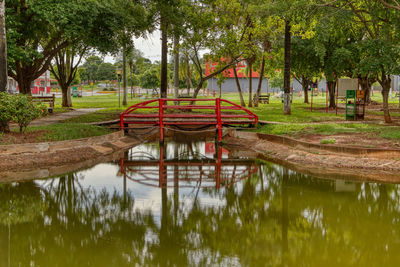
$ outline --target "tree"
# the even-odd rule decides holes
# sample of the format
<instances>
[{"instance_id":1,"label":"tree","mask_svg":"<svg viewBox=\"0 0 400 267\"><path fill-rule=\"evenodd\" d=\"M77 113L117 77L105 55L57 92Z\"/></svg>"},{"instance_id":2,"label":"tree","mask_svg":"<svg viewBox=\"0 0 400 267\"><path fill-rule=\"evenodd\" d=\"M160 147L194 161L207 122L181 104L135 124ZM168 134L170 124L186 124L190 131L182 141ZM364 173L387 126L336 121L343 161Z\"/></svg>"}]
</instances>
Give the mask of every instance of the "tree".
<instances>
[{"instance_id":1,"label":"tree","mask_svg":"<svg viewBox=\"0 0 400 267\"><path fill-rule=\"evenodd\" d=\"M397 9L395 10L400 10L400 3L398 1L394 0L384 1L386 0L380 0L380 1L385 7L390 8Z\"/></svg>"},{"instance_id":2,"label":"tree","mask_svg":"<svg viewBox=\"0 0 400 267\"><path fill-rule=\"evenodd\" d=\"M231 1L223 0L213 2L201 1L189 2L184 7L184 13L186 18L185 29L185 33L182 37L182 45L187 51L191 51L190 56L199 77L199 83L192 97L196 98L203 86L205 82L237 64L243 53L238 47L243 45L243 41L250 25L246 12L243 12L243 8L238 1ZM203 68L205 61L219 63L216 67L215 71L205 76ZM206 49L210 50L209 54L200 57L200 51Z\"/></svg>"},{"instance_id":3,"label":"tree","mask_svg":"<svg viewBox=\"0 0 400 267\"><path fill-rule=\"evenodd\" d=\"M83 79L89 81L93 81L97 80L97 74L99 66L103 63L103 61L100 57L96 56L91 56L87 57L85 62L83 65L84 70L81 75Z\"/></svg>"},{"instance_id":4,"label":"tree","mask_svg":"<svg viewBox=\"0 0 400 267\"><path fill-rule=\"evenodd\" d=\"M179 47L178 49L179 43L179 38L178 36L174 36L174 45L173 49L174 53L174 97L177 98L179 97L179 56Z\"/></svg>"},{"instance_id":5,"label":"tree","mask_svg":"<svg viewBox=\"0 0 400 267\"><path fill-rule=\"evenodd\" d=\"M120 0L91 1L77 0L60 0L48 1L44 0L30 1L25 0L19 1L14 0L6 2L6 6L9 11L7 15L7 34L8 36L7 41L9 52L9 76L13 77L18 83L20 92L24 94L30 94L30 88L32 81L48 70L53 59L61 50L80 41L92 47L101 48L101 51L112 51L114 46L113 42L115 33L120 27L123 21L119 15L114 12L115 8Z\"/></svg>"},{"instance_id":6,"label":"tree","mask_svg":"<svg viewBox=\"0 0 400 267\"><path fill-rule=\"evenodd\" d=\"M244 100L243 95L240 84L237 73L236 66L233 68L235 80L237 87L238 92L239 94L241 105L241 106L246 107L246 104Z\"/></svg>"},{"instance_id":7,"label":"tree","mask_svg":"<svg viewBox=\"0 0 400 267\"><path fill-rule=\"evenodd\" d=\"M174 26L174 30L176 33L178 25L183 24L178 22L182 20L183 16L180 15L178 6L182 2L175 0L169 0L165 1L161 0L152 0L152 11L154 15L154 21L158 26L161 33L161 75L160 94L161 98L167 98L168 80L168 39L171 32L171 27Z\"/></svg>"},{"instance_id":8,"label":"tree","mask_svg":"<svg viewBox=\"0 0 400 267\"><path fill-rule=\"evenodd\" d=\"M99 65L96 74L96 79L104 81L105 80L114 80L116 77L116 67L111 63L103 63Z\"/></svg>"},{"instance_id":9,"label":"tree","mask_svg":"<svg viewBox=\"0 0 400 267\"><path fill-rule=\"evenodd\" d=\"M292 53L292 72L294 77L298 82L302 84L302 88L304 93L304 103L309 103L308 94L309 83L311 82L313 78L320 75L321 68L320 59L316 51L315 44L315 39L305 39L298 37L294 37L292 43L291 49Z\"/></svg>"},{"instance_id":10,"label":"tree","mask_svg":"<svg viewBox=\"0 0 400 267\"><path fill-rule=\"evenodd\" d=\"M290 55L291 47L291 27L290 22L287 18L285 21L285 43L284 47L285 51L284 70L284 95L283 99L284 103L284 114L286 115L290 115L291 113L291 99L290 95L291 91L290 85L291 81L290 82L290 77L291 71L290 73L291 61Z\"/></svg>"},{"instance_id":11,"label":"tree","mask_svg":"<svg viewBox=\"0 0 400 267\"><path fill-rule=\"evenodd\" d=\"M5 14L5 0L0 0L0 92L5 91L6 91L7 83L8 79L7 66L7 46L6 35Z\"/></svg>"},{"instance_id":12,"label":"tree","mask_svg":"<svg viewBox=\"0 0 400 267\"><path fill-rule=\"evenodd\" d=\"M345 0L326 5L332 10L338 10L351 15L351 22L357 25L363 29L362 33L363 35L362 40L357 45L362 48L360 51L360 62L358 66L359 74L368 79L374 76L382 86L383 108L385 122L390 124L391 120L388 101L391 84L391 75L400 73L400 69L397 60L400 52L397 45L399 40L398 31L398 23L399 17L396 9L389 9L384 6L381 1L363 0Z\"/></svg>"},{"instance_id":13,"label":"tree","mask_svg":"<svg viewBox=\"0 0 400 267\"><path fill-rule=\"evenodd\" d=\"M149 89L153 89L159 87L160 85L159 67L155 66L151 68L150 68L143 73L140 77L140 85L144 88Z\"/></svg>"},{"instance_id":14,"label":"tree","mask_svg":"<svg viewBox=\"0 0 400 267\"><path fill-rule=\"evenodd\" d=\"M60 50L56 55L54 60L56 65L50 65L50 69L53 74L57 80L61 88L62 94L62 107L72 107L70 87L76 76L78 70L78 66L80 65L82 58L86 51L87 47L83 45L79 46L70 45L65 48ZM78 55L78 57L75 56Z\"/></svg>"}]
</instances>

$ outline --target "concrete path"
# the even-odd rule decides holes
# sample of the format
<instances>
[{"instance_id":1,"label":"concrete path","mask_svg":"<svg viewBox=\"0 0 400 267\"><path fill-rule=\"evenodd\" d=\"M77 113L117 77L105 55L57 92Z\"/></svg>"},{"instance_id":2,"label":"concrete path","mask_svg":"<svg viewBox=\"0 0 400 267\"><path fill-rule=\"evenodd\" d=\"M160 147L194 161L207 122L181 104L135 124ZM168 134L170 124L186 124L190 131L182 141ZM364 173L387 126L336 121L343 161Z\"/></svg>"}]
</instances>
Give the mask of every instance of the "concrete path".
<instances>
[{"instance_id":1,"label":"concrete path","mask_svg":"<svg viewBox=\"0 0 400 267\"><path fill-rule=\"evenodd\" d=\"M87 114L95 112L104 109L102 108L85 108L83 109L77 109L63 113L59 113L38 119L32 122L31 122L29 126L45 126L53 124L58 123L65 120L81 116ZM15 124L11 124L11 128L15 128L19 127Z\"/></svg>"}]
</instances>

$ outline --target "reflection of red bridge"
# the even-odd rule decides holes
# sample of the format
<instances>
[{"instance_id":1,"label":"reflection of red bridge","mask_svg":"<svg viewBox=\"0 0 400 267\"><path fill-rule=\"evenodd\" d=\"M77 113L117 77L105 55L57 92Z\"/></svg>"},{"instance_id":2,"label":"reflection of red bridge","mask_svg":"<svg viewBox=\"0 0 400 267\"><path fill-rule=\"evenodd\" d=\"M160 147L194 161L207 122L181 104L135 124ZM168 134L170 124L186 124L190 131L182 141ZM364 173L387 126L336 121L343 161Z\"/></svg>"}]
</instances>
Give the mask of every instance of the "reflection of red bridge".
<instances>
[{"instance_id":1,"label":"reflection of red bridge","mask_svg":"<svg viewBox=\"0 0 400 267\"><path fill-rule=\"evenodd\" d=\"M191 125L208 125L216 127L218 137L218 141L222 142L222 127L233 125L256 125L259 117L249 110L227 100L218 98L216 99L155 99L139 103L130 107L120 115L120 128L127 130L130 124L139 125L158 125L160 129L160 140L164 141L164 129L168 126ZM141 109L143 113L133 113ZM155 114L150 112L157 109ZM150 111L148 114L145 110ZM204 103L199 105L198 103ZM196 110L198 112L192 112Z\"/></svg>"},{"instance_id":2,"label":"reflection of red bridge","mask_svg":"<svg viewBox=\"0 0 400 267\"><path fill-rule=\"evenodd\" d=\"M170 187L178 187L182 188L197 187L213 188L228 187L241 180L246 179L257 173L258 167L254 160L240 159L222 159L222 147L218 147L217 156L213 159L208 158L200 159L164 159L164 151L160 148L160 160L154 160L143 159L137 160L129 160L123 159L120 161L121 173L130 180L148 186L165 188Z\"/></svg>"}]
</instances>

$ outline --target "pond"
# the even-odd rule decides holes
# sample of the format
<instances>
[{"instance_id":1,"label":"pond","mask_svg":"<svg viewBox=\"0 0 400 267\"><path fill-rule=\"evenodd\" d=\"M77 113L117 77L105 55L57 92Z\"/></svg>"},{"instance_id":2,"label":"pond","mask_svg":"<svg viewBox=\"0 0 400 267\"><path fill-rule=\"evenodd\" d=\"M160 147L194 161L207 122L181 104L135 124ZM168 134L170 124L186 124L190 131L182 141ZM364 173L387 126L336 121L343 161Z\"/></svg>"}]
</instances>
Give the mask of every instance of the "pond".
<instances>
[{"instance_id":1,"label":"pond","mask_svg":"<svg viewBox=\"0 0 400 267\"><path fill-rule=\"evenodd\" d=\"M320 179L292 171L282 166L246 157L244 153L209 142L179 143L171 141L162 146L157 143L142 144L125 153L124 158L118 161L100 164L89 169L56 177L20 183L0 184L0 266L394 266L400 263L400 185L345 181L327 177Z\"/></svg>"}]
</instances>

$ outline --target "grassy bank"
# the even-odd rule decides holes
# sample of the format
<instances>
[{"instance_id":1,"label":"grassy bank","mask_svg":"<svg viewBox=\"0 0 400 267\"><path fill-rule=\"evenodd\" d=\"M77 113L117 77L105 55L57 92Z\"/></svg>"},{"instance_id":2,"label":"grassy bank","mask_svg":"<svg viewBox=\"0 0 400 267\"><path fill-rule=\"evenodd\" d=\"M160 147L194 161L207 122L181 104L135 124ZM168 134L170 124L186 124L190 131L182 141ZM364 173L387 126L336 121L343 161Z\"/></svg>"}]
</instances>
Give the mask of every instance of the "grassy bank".
<instances>
[{"instance_id":1,"label":"grassy bank","mask_svg":"<svg viewBox=\"0 0 400 267\"><path fill-rule=\"evenodd\" d=\"M78 123L60 123L46 126L28 127L25 133L13 132L9 134L0 134L0 145L5 145L27 143L32 143L54 141L60 141L78 139L104 135L112 132L108 128L82 124Z\"/></svg>"},{"instance_id":2,"label":"grassy bank","mask_svg":"<svg viewBox=\"0 0 400 267\"><path fill-rule=\"evenodd\" d=\"M257 132L278 135L284 135L296 137L298 135L313 134L326 135L327 137L331 135L340 134L365 133L372 134L377 137L395 140L400 140L400 127L396 126L385 126L373 124L344 124L331 123L327 124L289 124L271 125L267 125L263 126L256 130Z\"/></svg>"}]
</instances>

